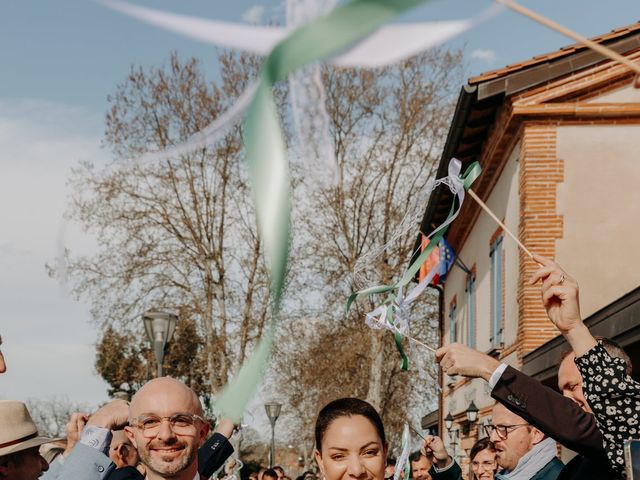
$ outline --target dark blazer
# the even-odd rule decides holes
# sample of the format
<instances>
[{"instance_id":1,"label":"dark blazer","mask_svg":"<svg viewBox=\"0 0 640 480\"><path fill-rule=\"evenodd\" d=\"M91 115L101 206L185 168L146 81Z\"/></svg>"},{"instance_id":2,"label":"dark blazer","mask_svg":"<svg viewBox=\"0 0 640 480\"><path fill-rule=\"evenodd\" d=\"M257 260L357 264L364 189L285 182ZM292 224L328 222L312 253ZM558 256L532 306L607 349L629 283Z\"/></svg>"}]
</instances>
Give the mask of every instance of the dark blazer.
<instances>
[{"instance_id":1,"label":"dark blazer","mask_svg":"<svg viewBox=\"0 0 640 480\"><path fill-rule=\"evenodd\" d=\"M560 474L563 469L564 465L559 459L554 458L534 475L530 480L556 480Z\"/></svg>"},{"instance_id":2,"label":"dark blazer","mask_svg":"<svg viewBox=\"0 0 640 480\"><path fill-rule=\"evenodd\" d=\"M558 477L559 480L579 479L590 480L603 480L619 478L610 470L603 445L603 439L596 423L595 416L584 411L574 402L549 387L509 366L505 370L490 395L546 435L579 454L566 465Z\"/></svg>"},{"instance_id":3,"label":"dark blazer","mask_svg":"<svg viewBox=\"0 0 640 480\"><path fill-rule=\"evenodd\" d=\"M202 478L206 479L213 475L225 462L234 450L227 438L223 435L219 433L214 433L198 451L198 470ZM121 469L117 469L111 472L110 476L106 477L106 480L144 480L144 476L134 467L126 467Z\"/></svg>"},{"instance_id":4,"label":"dark blazer","mask_svg":"<svg viewBox=\"0 0 640 480\"><path fill-rule=\"evenodd\" d=\"M462 480L462 474L461 469L458 463L454 459L451 467L444 471L440 472L436 472L433 466L430 468L429 473L433 480Z\"/></svg>"}]
</instances>

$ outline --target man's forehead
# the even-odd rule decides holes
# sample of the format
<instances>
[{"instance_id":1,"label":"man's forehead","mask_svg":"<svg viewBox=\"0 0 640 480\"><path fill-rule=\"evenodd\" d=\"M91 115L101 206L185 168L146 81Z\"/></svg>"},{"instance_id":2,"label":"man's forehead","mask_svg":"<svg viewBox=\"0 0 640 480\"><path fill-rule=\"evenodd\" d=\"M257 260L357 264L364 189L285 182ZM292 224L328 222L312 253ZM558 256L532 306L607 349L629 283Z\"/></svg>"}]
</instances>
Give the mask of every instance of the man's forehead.
<instances>
[{"instance_id":1,"label":"man's forehead","mask_svg":"<svg viewBox=\"0 0 640 480\"><path fill-rule=\"evenodd\" d=\"M493 425L504 424L517 424L526 423L523 418L514 413L505 407L501 404L497 404L493 409L492 415L493 417Z\"/></svg>"},{"instance_id":2,"label":"man's forehead","mask_svg":"<svg viewBox=\"0 0 640 480\"><path fill-rule=\"evenodd\" d=\"M414 465L417 465L426 464L430 465L431 463L429 459L423 455L419 458L420 459L410 462Z\"/></svg>"},{"instance_id":3,"label":"man's forehead","mask_svg":"<svg viewBox=\"0 0 640 480\"><path fill-rule=\"evenodd\" d=\"M146 413L153 413L165 415L182 412L183 413L201 413L199 401L191 389L177 380L165 378L161 378L148 383L139 390L133 397L130 408L132 416L136 416Z\"/></svg>"}]
</instances>

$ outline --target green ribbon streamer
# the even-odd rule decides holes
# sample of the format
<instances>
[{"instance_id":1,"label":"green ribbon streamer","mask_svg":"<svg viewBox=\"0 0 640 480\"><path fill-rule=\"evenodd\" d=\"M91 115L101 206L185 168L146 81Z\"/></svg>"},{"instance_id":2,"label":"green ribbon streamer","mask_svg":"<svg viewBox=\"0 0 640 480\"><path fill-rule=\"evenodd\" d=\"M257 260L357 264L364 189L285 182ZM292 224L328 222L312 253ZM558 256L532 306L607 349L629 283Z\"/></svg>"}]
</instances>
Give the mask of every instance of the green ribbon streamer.
<instances>
[{"instance_id":1,"label":"green ribbon streamer","mask_svg":"<svg viewBox=\"0 0 640 480\"><path fill-rule=\"evenodd\" d=\"M255 392L269 357L277 320L279 315L289 252L290 214L290 184L286 151L277 110L271 91L274 84L286 78L289 73L308 64L336 55L358 41L392 18L427 0L353 0L337 7L327 15L319 18L296 30L274 48L263 64L259 77L259 84L248 112L245 124L244 137L247 164L252 185L260 235L263 241L269 274L272 309L272 320L252 357L244 364L235 379L222 391L215 404L225 415L234 421L239 421L247 404Z\"/></svg>"},{"instance_id":2,"label":"green ribbon streamer","mask_svg":"<svg viewBox=\"0 0 640 480\"><path fill-rule=\"evenodd\" d=\"M380 285L367 288L353 293L348 297L346 308L349 311L354 301L359 297L363 295L377 295L385 293L389 293L383 304L388 305L386 319L389 324L393 324L393 306L397 297L397 293L400 288L406 286L415 276L432 251L438 244L450 226L447 222L454 214L456 210L456 203L457 195L454 195L453 201L449 211L447 217L443 223L444 227L440 227L434 231L427 246L413 263L409 267L399 282L392 285ZM481 172L481 168L478 162L473 162L460 177L464 189L468 190L472 184L479 176ZM401 358L401 370L408 371L408 358L402 345L402 335L398 332L394 332L394 336L395 344Z\"/></svg>"}]
</instances>

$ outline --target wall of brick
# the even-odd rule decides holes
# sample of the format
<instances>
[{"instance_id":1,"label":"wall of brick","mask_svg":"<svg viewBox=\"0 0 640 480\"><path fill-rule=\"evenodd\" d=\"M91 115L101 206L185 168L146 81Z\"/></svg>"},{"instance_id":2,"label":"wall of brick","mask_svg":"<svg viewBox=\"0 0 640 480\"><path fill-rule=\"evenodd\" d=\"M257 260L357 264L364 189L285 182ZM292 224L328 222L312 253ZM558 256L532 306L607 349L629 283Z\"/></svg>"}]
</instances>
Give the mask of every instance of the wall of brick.
<instances>
[{"instance_id":1,"label":"wall of brick","mask_svg":"<svg viewBox=\"0 0 640 480\"><path fill-rule=\"evenodd\" d=\"M563 217L556 213L557 185L564 180L564 162L556 156L556 125L552 123L524 124L521 144L519 177L520 216L519 238L529 250L553 258L555 257L556 241L563 236ZM519 359L557 335L557 331L548 319L540 300L540 288L538 284L532 286L528 284L528 279L538 266L521 251L518 287L518 340L519 344L518 353Z\"/></svg>"}]
</instances>

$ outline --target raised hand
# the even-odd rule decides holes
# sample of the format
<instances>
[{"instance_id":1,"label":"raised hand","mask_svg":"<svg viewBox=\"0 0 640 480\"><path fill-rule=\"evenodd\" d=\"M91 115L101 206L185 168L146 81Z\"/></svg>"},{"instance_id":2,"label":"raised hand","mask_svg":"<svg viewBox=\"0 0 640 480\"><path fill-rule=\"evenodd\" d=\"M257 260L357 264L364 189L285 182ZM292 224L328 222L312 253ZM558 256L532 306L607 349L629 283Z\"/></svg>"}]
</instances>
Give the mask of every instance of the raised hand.
<instances>
[{"instance_id":1,"label":"raised hand","mask_svg":"<svg viewBox=\"0 0 640 480\"><path fill-rule=\"evenodd\" d=\"M488 381L491 375L500 364L496 359L469 347L458 343L453 343L439 349L435 352L436 361L447 375L461 375L473 378L479 377Z\"/></svg>"},{"instance_id":2,"label":"raised hand","mask_svg":"<svg viewBox=\"0 0 640 480\"><path fill-rule=\"evenodd\" d=\"M565 337L572 347L576 355L579 356L585 353L597 343L591 335L582 320L579 307L579 288L576 280L561 269L559 264L541 255L534 255L534 260L542 266L532 275L530 282L531 286L541 280L542 302L549 318Z\"/></svg>"},{"instance_id":3,"label":"raised hand","mask_svg":"<svg viewBox=\"0 0 640 480\"><path fill-rule=\"evenodd\" d=\"M67 444L63 454L67 458L74 447L79 440L81 432L87 422L89 415L83 412L72 412L69 422L66 424Z\"/></svg>"},{"instance_id":4,"label":"raised hand","mask_svg":"<svg viewBox=\"0 0 640 480\"><path fill-rule=\"evenodd\" d=\"M90 417L87 424L109 429L110 430L116 430L121 429L128 424L129 408L129 403L120 399L116 399L103 406Z\"/></svg>"},{"instance_id":5,"label":"raised hand","mask_svg":"<svg viewBox=\"0 0 640 480\"><path fill-rule=\"evenodd\" d=\"M427 435L424 439L422 450L426 457L432 459L438 468L445 468L450 462L450 457L441 438L437 436Z\"/></svg>"}]
</instances>

